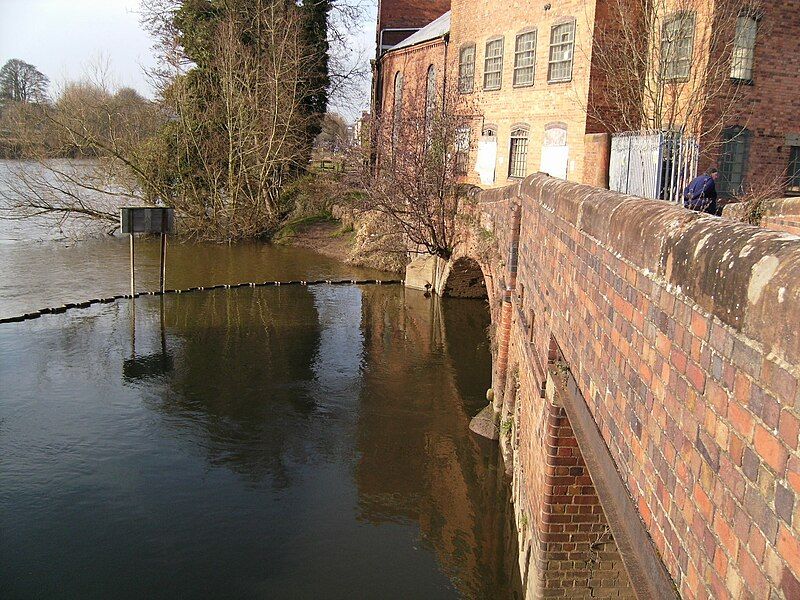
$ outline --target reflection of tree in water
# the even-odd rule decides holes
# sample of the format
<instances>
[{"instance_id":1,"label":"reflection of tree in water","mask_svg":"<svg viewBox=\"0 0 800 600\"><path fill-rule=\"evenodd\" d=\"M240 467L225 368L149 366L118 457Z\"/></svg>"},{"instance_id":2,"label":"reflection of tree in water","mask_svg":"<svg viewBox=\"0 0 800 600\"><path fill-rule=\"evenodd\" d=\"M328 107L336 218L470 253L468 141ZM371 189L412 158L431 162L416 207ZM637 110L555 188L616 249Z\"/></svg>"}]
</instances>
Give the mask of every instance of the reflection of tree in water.
<instances>
[{"instance_id":1,"label":"reflection of tree in water","mask_svg":"<svg viewBox=\"0 0 800 600\"><path fill-rule=\"evenodd\" d=\"M290 480L289 462L305 462L308 457L304 442L310 437L303 432L311 426L309 418L316 409L310 391L314 375L312 364L320 339L318 316L311 293L303 288L218 291L169 297L165 318L171 346L175 346L175 369L165 381L166 389L159 392L158 410L169 416L168 425L197 434L211 464L224 465L257 481L269 476L275 486L284 487Z\"/></svg>"},{"instance_id":2,"label":"reflection of tree in water","mask_svg":"<svg viewBox=\"0 0 800 600\"><path fill-rule=\"evenodd\" d=\"M356 470L361 518L374 523L404 519L418 522L423 536L436 551L442 566L462 594L471 597L509 597L515 567L515 554L505 551L504 534L508 494L496 446L468 433L469 417L485 404L482 394L490 382L490 358L484 332L488 319L488 308L480 302L451 300L444 306L439 301L408 290L404 296L379 288L364 290L362 322L367 357L356 441L360 458Z\"/></svg>"}]
</instances>

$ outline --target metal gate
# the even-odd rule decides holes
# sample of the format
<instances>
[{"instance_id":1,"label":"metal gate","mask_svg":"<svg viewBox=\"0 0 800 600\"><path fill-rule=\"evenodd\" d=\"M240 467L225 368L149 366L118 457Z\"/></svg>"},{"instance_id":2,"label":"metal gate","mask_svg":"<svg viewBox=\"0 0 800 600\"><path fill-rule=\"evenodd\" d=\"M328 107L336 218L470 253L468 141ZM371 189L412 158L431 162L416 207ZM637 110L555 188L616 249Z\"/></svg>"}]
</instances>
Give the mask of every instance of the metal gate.
<instances>
[{"instance_id":1,"label":"metal gate","mask_svg":"<svg viewBox=\"0 0 800 600\"><path fill-rule=\"evenodd\" d=\"M609 186L612 190L645 198L660 199L678 203L682 202L682 192L695 175L698 163L699 147L697 140L683 136L680 132L664 131L654 132L631 132L613 135L612 139L609 172Z\"/></svg>"}]
</instances>

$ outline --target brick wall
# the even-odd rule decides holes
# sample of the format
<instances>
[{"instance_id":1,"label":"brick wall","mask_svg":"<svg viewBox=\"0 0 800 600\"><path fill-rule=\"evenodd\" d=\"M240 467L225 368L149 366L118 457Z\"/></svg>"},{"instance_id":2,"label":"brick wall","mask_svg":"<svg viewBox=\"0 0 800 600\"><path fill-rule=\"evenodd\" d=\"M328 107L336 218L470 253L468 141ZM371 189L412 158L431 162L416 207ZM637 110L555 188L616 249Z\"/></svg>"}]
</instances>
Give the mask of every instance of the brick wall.
<instances>
[{"instance_id":1,"label":"brick wall","mask_svg":"<svg viewBox=\"0 0 800 600\"><path fill-rule=\"evenodd\" d=\"M759 225L767 229L800 235L800 198L789 198L764 202L761 208L762 216ZM745 202L726 205L722 213L724 217L736 220L743 220L746 207Z\"/></svg>"},{"instance_id":2,"label":"brick wall","mask_svg":"<svg viewBox=\"0 0 800 600\"><path fill-rule=\"evenodd\" d=\"M378 43L380 43L380 34L383 29L420 29L446 12L450 9L450 0L378 0L378 20L377 27ZM411 35L412 31L402 33L398 32L394 34L387 31L384 35L384 41L394 45Z\"/></svg>"},{"instance_id":3,"label":"brick wall","mask_svg":"<svg viewBox=\"0 0 800 600\"><path fill-rule=\"evenodd\" d=\"M741 90L741 104L747 107L741 118L731 119L730 125L746 126L754 136L750 148L748 163L747 182L759 186L771 183L784 176L788 167L790 148L786 140L788 134L800 135L800 41L800 0L774 0L761 3L762 13L756 38L754 76L752 83L739 84L730 82L731 87L739 86ZM718 158L716 149L712 149L701 168L715 163Z\"/></svg>"},{"instance_id":4,"label":"brick wall","mask_svg":"<svg viewBox=\"0 0 800 600\"><path fill-rule=\"evenodd\" d=\"M497 239L497 254L483 259L467 244L459 252L483 262L495 320L503 313L496 308L507 285L512 205L521 205L519 261L508 364L516 372L514 400L506 387L494 391L513 419L514 497L526 526L541 535L549 533L547 467L554 446L546 443L548 431L568 431L541 391L555 342L586 403L647 533L682 597L784 599L800 597L800 457L798 453L800 340L796 330L800 304L800 244L797 238L702 215L654 201L646 201L536 175L511 188L481 192L474 217ZM545 557L535 543L520 558L532 569Z\"/></svg>"},{"instance_id":5,"label":"brick wall","mask_svg":"<svg viewBox=\"0 0 800 600\"><path fill-rule=\"evenodd\" d=\"M451 49L449 63L452 83L457 86L459 49L474 42L476 49L474 93L464 95L465 104L478 116L473 126L473 136L476 141L485 125L495 125L498 132L498 149L495 186L508 185L510 136L512 125L525 124L530 127L527 173L539 171L545 126L558 121L566 125L570 159L567 176L569 180L582 181L584 169L584 136L586 132L586 108L590 68L591 44L593 28L594 2L576 0L532 5L528 3L499 3L493 0L456 0L452 2ZM569 19L576 19L576 41L571 82L547 83L550 34L552 25ZM513 82L515 40L518 33L534 28L537 32L534 85L527 87L514 87ZM486 42L499 36L505 40L501 90L483 91L484 63ZM479 184L478 176L472 171L468 178L469 183ZM471 162L474 167L474 155Z\"/></svg>"}]
</instances>

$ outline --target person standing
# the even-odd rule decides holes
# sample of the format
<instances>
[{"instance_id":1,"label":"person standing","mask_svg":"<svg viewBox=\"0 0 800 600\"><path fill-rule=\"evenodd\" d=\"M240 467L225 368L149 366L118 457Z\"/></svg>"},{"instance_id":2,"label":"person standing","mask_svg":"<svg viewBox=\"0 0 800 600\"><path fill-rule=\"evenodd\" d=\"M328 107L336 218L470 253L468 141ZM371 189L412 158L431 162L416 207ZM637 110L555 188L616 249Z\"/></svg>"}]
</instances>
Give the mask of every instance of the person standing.
<instances>
[{"instance_id":1,"label":"person standing","mask_svg":"<svg viewBox=\"0 0 800 600\"><path fill-rule=\"evenodd\" d=\"M714 215L716 215L717 209L717 193L715 183L719 176L719 171L715 168L710 168L703 174L692 180L684 191L684 206L689 209Z\"/></svg>"}]
</instances>

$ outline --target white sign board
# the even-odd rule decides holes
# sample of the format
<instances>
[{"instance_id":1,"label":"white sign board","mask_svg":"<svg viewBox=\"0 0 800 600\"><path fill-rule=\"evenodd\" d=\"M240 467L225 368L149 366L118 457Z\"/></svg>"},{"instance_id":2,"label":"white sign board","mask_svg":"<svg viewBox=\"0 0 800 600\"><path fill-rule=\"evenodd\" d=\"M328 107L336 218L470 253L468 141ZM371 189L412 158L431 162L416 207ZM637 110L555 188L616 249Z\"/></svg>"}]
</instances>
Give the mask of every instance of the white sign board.
<instances>
[{"instance_id":1,"label":"white sign board","mask_svg":"<svg viewBox=\"0 0 800 600\"><path fill-rule=\"evenodd\" d=\"M497 144L496 140L489 141L481 140L478 144L477 156L476 160L475 171L479 174L482 185L490 185L495 182L495 178L497 151Z\"/></svg>"},{"instance_id":2,"label":"white sign board","mask_svg":"<svg viewBox=\"0 0 800 600\"><path fill-rule=\"evenodd\" d=\"M548 174L553 177L567 179L567 173L569 150L568 146L543 146L542 151L540 167L540 171Z\"/></svg>"}]
</instances>

